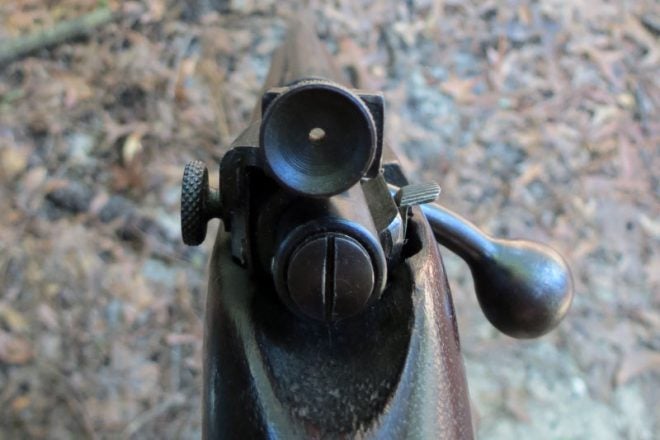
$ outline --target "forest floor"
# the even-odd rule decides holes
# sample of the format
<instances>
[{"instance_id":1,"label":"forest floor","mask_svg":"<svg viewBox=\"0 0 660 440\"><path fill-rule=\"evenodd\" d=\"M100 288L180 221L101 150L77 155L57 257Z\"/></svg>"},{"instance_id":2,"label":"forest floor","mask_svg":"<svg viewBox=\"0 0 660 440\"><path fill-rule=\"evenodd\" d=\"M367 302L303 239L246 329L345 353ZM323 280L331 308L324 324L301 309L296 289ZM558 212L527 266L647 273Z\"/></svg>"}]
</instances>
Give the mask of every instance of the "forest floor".
<instances>
[{"instance_id":1,"label":"forest floor","mask_svg":"<svg viewBox=\"0 0 660 440\"><path fill-rule=\"evenodd\" d=\"M655 0L426 1L311 0L306 2L317 22L317 31L338 61L363 87L384 92L386 99L386 135L416 180L436 180L443 188L440 201L497 236L541 239L561 251L572 265L576 295L570 314L557 330L538 340L517 341L498 333L484 318L475 299L467 267L447 251L443 252L456 307L478 437L485 439L654 439L660 431L660 9ZM189 159L215 164L250 117L273 52L284 36L287 18L298 13L292 2L242 0L221 14L201 0L195 9L171 0L107 1L114 19L87 36L32 52L0 67L0 438L196 438L201 432L201 369L203 316L210 239L199 249L181 244L178 209L182 168ZM98 8L97 0L23 1L0 2L0 49L8 42Z\"/></svg>"}]
</instances>

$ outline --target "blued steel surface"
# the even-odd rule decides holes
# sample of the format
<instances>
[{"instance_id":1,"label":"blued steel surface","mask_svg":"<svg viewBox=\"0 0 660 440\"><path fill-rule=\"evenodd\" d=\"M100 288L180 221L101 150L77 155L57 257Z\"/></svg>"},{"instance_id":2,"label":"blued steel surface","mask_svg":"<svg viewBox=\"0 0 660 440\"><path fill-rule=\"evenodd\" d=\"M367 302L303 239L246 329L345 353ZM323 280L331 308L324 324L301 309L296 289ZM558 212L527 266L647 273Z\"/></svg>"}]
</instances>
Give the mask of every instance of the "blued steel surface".
<instances>
[{"instance_id":1,"label":"blued steel surface","mask_svg":"<svg viewBox=\"0 0 660 440\"><path fill-rule=\"evenodd\" d=\"M292 300L305 315L320 321L332 322L336 316L343 318L353 316L363 310L374 289L374 271L370 255L359 242L346 235L332 232L317 235L305 241L296 248L290 258L286 275L287 289Z\"/></svg>"},{"instance_id":2,"label":"blued steel surface","mask_svg":"<svg viewBox=\"0 0 660 440\"><path fill-rule=\"evenodd\" d=\"M256 267L268 262L268 250L277 244L277 234L266 233L274 223L287 224L281 217L282 208L293 203L289 195L262 195L268 203L260 205L256 226L257 236L271 236L274 242L255 243L235 240L242 217L230 216L225 220L232 229L231 238L224 233L218 235L211 262L206 321L204 373L204 434L206 438L423 438L472 439L469 402L454 313L447 282L431 229L418 208L413 208L405 249L401 249L403 228L397 208L389 196L378 163L369 171L374 178L354 196L345 193L320 201L323 211L350 221L339 221L351 240L358 234L362 246L373 241L366 250L384 242L384 251L393 256L385 279L385 259L371 254L371 264L383 266L373 283L388 287L380 294L372 296L358 316L328 323L298 316L268 276L258 277L232 260L245 256L247 264ZM264 91L310 77L344 81L315 36L304 24L293 26L283 46L275 53ZM240 201L257 195L225 194L228 189L241 187L239 180L221 171L223 206L240 206ZM259 141L261 106L257 106L251 124L232 147L250 146ZM361 96L381 124L376 123L378 157L382 147L382 97ZM308 198L295 212L303 217L316 209ZM254 160L237 152L222 161L227 164ZM274 262L290 261L284 254ZM302 222L311 231L316 223ZM246 249L258 249L254 258ZM289 272L274 268L274 274Z\"/></svg>"},{"instance_id":3,"label":"blued steel surface","mask_svg":"<svg viewBox=\"0 0 660 440\"><path fill-rule=\"evenodd\" d=\"M360 181L369 168L374 158L376 149L376 124L366 104L357 96L349 90L331 83L316 80L300 82L273 99L268 105L261 123L260 142L265 160L271 172L281 185L293 192L314 197L326 197L346 191Z\"/></svg>"},{"instance_id":4,"label":"blued steel surface","mask_svg":"<svg viewBox=\"0 0 660 440\"><path fill-rule=\"evenodd\" d=\"M414 208L408 252L413 254L391 273L389 285L378 304L358 316L328 326L322 323L297 318L279 301L273 289L255 282L248 272L230 261L226 234L218 235L212 259L206 319L205 396L204 420L205 438L363 438L472 439L469 402L453 307L443 267L431 230L418 208Z\"/></svg>"},{"instance_id":5,"label":"blued steel surface","mask_svg":"<svg viewBox=\"0 0 660 440\"><path fill-rule=\"evenodd\" d=\"M387 279L386 257L363 190L358 183L348 191L326 199L298 199L289 203L286 208L272 209L278 219L273 219L270 215L265 216L265 225L259 230L263 231L276 222L280 231L271 265L275 285L281 298L295 312L324 321L333 321L355 315L380 298ZM320 272L310 270L310 261L294 256L311 238L342 236L348 239L344 243L354 242L357 247L333 246L333 259L317 259ZM304 310L300 307L301 303L310 305L309 296L326 298L324 314L310 314L310 309ZM309 291L314 286L323 286L322 292L308 292L306 301L302 301L300 291L304 286ZM324 278L325 284L319 284L309 277L314 273L324 275L331 271L330 276ZM359 265L361 261L346 261L351 255L365 257L365 264ZM344 297L355 296L352 301Z\"/></svg>"},{"instance_id":6,"label":"blued steel surface","mask_svg":"<svg viewBox=\"0 0 660 440\"><path fill-rule=\"evenodd\" d=\"M497 239L488 236L467 220L439 205L423 205L422 210L428 219L438 242L453 251L466 261L471 270L478 300L485 315L494 326L504 333L517 338L533 338L543 335L558 325L570 308L573 296L573 285L570 271L564 259L553 249L540 243L530 241Z\"/></svg>"}]
</instances>

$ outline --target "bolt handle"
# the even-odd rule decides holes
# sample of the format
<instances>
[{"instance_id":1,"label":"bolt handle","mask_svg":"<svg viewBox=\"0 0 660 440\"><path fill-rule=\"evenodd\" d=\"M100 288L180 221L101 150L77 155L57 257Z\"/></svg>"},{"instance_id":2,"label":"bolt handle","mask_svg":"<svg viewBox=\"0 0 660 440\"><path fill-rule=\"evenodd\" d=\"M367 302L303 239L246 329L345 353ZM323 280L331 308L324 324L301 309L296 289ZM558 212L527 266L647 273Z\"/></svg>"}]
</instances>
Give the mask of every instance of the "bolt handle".
<instances>
[{"instance_id":1,"label":"bolt handle","mask_svg":"<svg viewBox=\"0 0 660 440\"><path fill-rule=\"evenodd\" d=\"M541 336L556 327L568 311L574 294L570 269L561 255L548 246L532 241L499 239L488 236L467 220L445 208L434 203L421 206L437 241L464 259L471 270L478 300L487 319L500 331L515 338L532 338Z\"/></svg>"},{"instance_id":2,"label":"bolt handle","mask_svg":"<svg viewBox=\"0 0 660 440\"><path fill-rule=\"evenodd\" d=\"M182 182L181 205L181 229L183 242L190 246L198 246L204 241L206 234L208 221L212 219L220 216L219 191L210 189L209 184L208 170L204 163L198 160L194 160L185 165Z\"/></svg>"}]
</instances>

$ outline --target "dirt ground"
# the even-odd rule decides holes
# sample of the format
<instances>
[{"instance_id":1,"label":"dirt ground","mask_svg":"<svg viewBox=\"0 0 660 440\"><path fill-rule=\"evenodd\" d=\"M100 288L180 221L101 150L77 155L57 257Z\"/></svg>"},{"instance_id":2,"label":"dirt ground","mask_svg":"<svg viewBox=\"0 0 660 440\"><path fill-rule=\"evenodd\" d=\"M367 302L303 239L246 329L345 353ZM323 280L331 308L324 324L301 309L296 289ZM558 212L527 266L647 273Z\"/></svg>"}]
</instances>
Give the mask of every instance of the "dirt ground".
<instances>
[{"instance_id":1,"label":"dirt ground","mask_svg":"<svg viewBox=\"0 0 660 440\"><path fill-rule=\"evenodd\" d=\"M478 438L487 439L655 439L660 431L660 7L656 1L523 0L493 1L311 1L305 2L317 21L317 30L339 62L364 87L386 93L386 135L417 180L435 180L444 188L440 201L498 236L540 239L560 250L571 263L577 294L569 315L557 330L538 340L518 341L499 334L484 318L475 299L468 270L460 260L444 251L458 317ZM266 73L271 53L284 36L286 19L299 12L294 2L236 0L222 15L214 9L221 1L199 1L196 8L171 0L106 1L115 17L89 35L37 50L0 67L0 438L194 438L200 436L201 343L209 241L197 249L181 244L178 211L182 166L192 158L214 164L246 123ZM100 7L96 0L0 1L0 46Z\"/></svg>"}]
</instances>

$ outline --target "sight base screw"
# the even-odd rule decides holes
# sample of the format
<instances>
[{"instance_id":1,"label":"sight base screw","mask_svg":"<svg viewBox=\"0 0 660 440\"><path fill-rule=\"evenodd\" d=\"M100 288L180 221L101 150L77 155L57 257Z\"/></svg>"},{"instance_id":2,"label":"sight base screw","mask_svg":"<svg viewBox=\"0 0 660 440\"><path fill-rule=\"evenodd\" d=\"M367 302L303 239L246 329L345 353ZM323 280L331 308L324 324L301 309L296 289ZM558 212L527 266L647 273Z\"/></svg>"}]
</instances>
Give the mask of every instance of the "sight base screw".
<instances>
[{"instance_id":1,"label":"sight base screw","mask_svg":"<svg viewBox=\"0 0 660 440\"><path fill-rule=\"evenodd\" d=\"M287 273L287 284L290 297L300 311L307 316L319 321L330 322L356 315L365 307L374 289L374 270L370 256L361 244L349 236L339 233L322 233L299 245L290 258Z\"/></svg>"}]
</instances>

